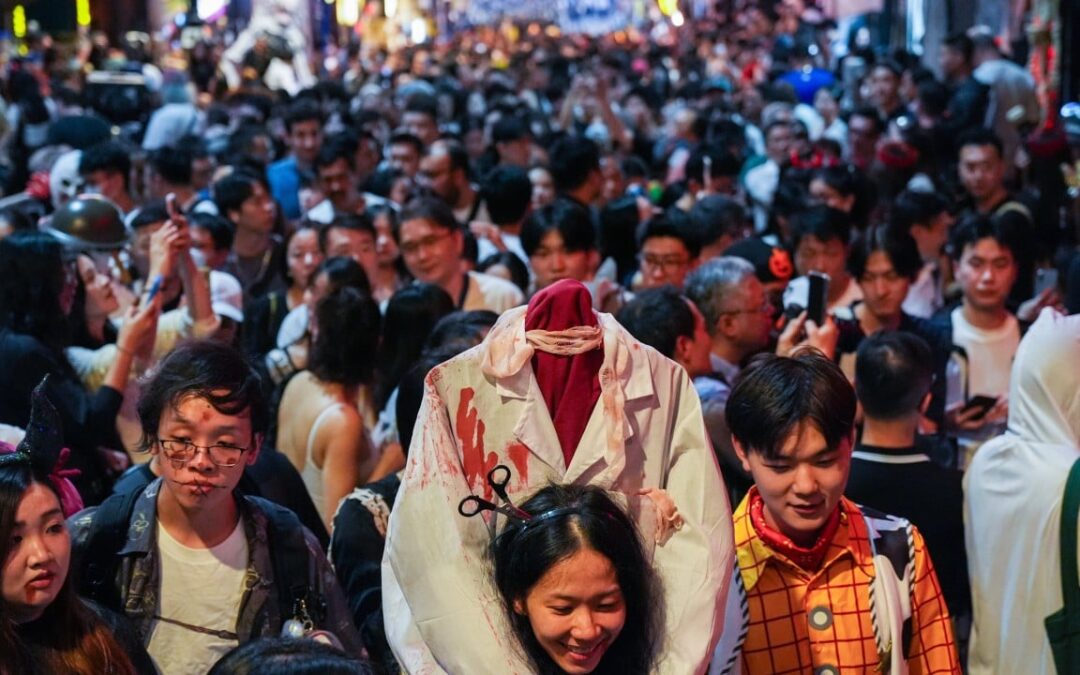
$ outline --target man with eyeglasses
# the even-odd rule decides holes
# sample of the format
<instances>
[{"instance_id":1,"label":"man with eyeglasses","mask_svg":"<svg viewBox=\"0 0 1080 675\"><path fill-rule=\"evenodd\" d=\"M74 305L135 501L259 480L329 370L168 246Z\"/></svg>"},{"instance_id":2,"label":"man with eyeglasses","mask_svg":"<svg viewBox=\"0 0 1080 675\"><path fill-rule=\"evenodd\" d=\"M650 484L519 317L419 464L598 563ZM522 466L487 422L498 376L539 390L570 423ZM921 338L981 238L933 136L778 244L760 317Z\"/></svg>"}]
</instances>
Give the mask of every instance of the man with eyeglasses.
<instances>
[{"instance_id":1,"label":"man with eyeglasses","mask_svg":"<svg viewBox=\"0 0 1080 675\"><path fill-rule=\"evenodd\" d=\"M457 308L465 311L488 310L499 313L524 303L524 295L513 283L500 278L466 269L463 256L464 244L464 231L455 218L450 207L440 199L432 197L420 197L409 202L402 211L401 224L397 231L397 242L408 271L418 281L438 285L454 299Z\"/></svg>"},{"instance_id":2,"label":"man with eyeglasses","mask_svg":"<svg viewBox=\"0 0 1080 675\"><path fill-rule=\"evenodd\" d=\"M70 519L73 545L87 569L80 592L127 613L161 673L203 673L230 649L257 638L281 635L283 627L299 633L316 628L332 631L353 655L362 649L343 596L316 537L288 510L260 498L241 495L237 490L245 467L256 463L268 422L267 408L256 373L233 348L212 340L183 345L167 356L143 390L138 406L143 435L141 446L155 458L161 476L136 493L114 495L101 506L83 511Z\"/></svg>"},{"instance_id":3,"label":"man with eyeglasses","mask_svg":"<svg viewBox=\"0 0 1080 675\"><path fill-rule=\"evenodd\" d=\"M687 274L697 266L701 243L691 233L691 224L688 215L677 209L670 209L664 213L653 218L647 223L640 239L640 278L634 285L636 290L641 290L669 285L681 290L684 284Z\"/></svg>"}]
</instances>

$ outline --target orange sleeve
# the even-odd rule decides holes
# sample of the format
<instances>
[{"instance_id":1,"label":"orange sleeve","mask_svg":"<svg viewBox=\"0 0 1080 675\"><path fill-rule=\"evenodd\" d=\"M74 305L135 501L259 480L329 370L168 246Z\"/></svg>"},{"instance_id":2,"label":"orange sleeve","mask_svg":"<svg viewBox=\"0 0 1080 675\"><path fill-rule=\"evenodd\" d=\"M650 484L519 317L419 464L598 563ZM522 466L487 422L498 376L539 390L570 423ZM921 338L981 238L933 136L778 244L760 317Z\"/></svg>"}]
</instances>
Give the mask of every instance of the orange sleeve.
<instances>
[{"instance_id":1,"label":"orange sleeve","mask_svg":"<svg viewBox=\"0 0 1080 675\"><path fill-rule=\"evenodd\" d=\"M914 586L912 596L912 630L913 638L907 657L911 675L927 675L933 673L961 673L951 619L931 560L921 534L912 525L915 551L914 562Z\"/></svg>"}]
</instances>

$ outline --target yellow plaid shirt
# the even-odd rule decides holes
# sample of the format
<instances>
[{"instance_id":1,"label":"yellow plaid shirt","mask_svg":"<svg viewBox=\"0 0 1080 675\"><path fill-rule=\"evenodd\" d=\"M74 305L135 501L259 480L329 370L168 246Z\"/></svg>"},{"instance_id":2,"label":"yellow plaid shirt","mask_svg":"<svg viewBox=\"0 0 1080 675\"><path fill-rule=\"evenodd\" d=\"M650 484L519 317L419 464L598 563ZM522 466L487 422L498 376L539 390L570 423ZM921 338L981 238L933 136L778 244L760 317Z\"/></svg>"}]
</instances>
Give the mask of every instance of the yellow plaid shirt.
<instances>
[{"instance_id":1,"label":"yellow plaid shirt","mask_svg":"<svg viewBox=\"0 0 1080 675\"><path fill-rule=\"evenodd\" d=\"M744 672L758 674L813 673L817 675L864 672L886 672L889 661L877 652L870 607L870 584L876 572L866 524L858 506L842 497L840 524L817 573L806 572L759 538L749 518L749 497L744 499L733 516L738 565L747 594L749 614L748 631L742 650ZM941 590L922 536L914 531L914 586L912 596L911 639L907 659L911 675L934 673L960 673L952 626Z\"/></svg>"}]
</instances>

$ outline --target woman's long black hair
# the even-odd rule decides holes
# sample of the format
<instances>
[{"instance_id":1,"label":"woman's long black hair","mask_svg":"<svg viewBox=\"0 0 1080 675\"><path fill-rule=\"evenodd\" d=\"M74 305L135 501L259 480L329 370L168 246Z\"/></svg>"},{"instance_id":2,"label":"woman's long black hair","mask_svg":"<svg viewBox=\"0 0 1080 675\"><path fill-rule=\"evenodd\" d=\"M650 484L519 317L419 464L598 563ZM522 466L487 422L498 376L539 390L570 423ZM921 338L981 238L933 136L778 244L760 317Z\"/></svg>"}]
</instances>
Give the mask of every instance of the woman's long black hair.
<instances>
[{"instance_id":1,"label":"woman's long black hair","mask_svg":"<svg viewBox=\"0 0 1080 675\"><path fill-rule=\"evenodd\" d=\"M660 620L663 613L659 582L645 553L634 523L603 490L595 486L549 485L521 505L522 509L535 517L559 509L568 509L563 513L529 522L510 522L495 539L491 547L495 580L516 638L538 673L544 675L562 673L537 641L528 616L514 610L515 601L523 601L530 590L551 567L582 549L591 549L606 557L614 566L626 609L626 620L622 630L608 649L594 673L629 675L650 673L662 638Z\"/></svg>"},{"instance_id":2,"label":"woman's long black hair","mask_svg":"<svg viewBox=\"0 0 1080 675\"><path fill-rule=\"evenodd\" d=\"M65 285L66 276L61 244L46 233L35 231L20 231L0 240L0 307L0 329L32 336L59 353L68 345L68 322L60 302L60 297Z\"/></svg>"}]
</instances>

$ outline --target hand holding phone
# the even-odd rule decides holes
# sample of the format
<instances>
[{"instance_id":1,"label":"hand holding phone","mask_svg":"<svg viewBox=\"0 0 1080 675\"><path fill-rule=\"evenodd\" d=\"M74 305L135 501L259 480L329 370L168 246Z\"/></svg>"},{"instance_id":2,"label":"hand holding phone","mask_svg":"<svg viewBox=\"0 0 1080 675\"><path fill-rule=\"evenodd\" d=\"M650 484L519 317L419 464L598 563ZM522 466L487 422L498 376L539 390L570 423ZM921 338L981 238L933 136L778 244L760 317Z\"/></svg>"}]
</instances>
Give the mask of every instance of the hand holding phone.
<instances>
[{"instance_id":1,"label":"hand holding phone","mask_svg":"<svg viewBox=\"0 0 1080 675\"><path fill-rule=\"evenodd\" d=\"M982 419L998 402L998 397L982 395L977 395L970 398L964 405L960 412L967 413L978 411L970 418L974 420Z\"/></svg>"}]
</instances>

